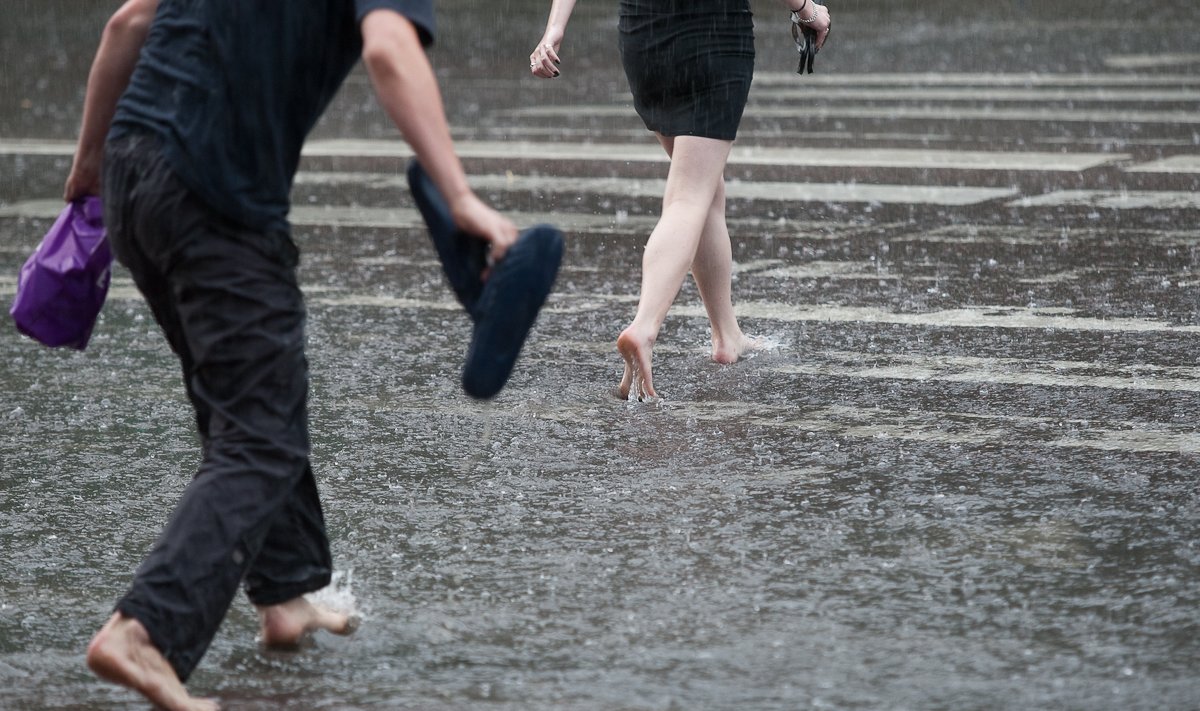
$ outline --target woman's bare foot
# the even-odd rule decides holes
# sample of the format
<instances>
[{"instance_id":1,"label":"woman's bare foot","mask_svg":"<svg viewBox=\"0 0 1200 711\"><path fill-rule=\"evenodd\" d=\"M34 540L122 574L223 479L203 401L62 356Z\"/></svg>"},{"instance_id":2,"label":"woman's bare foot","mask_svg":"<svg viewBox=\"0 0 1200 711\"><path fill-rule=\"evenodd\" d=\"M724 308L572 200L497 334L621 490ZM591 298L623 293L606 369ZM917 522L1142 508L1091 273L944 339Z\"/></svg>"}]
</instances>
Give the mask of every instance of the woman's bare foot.
<instances>
[{"instance_id":1,"label":"woman's bare foot","mask_svg":"<svg viewBox=\"0 0 1200 711\"><path fill-rule=\"evenodd\" d=\"M740 333L736 338L729 340L720 340L713 338L712 360L718 363L725 364L736 363L742 356L748 352L762 349L767 347L767 341L760 337L753 337Z\"/></svg>"},{"instance_id":2,"label":"woman's bare foot","mask_svg":"<svg viewBox=\"0 0 1200 711\"><path fill-rule=\"evenodd\" d=\"M215 711L220 708L215 700L197 698L190 696L166 659L152 643L144 626L135 619L114 613L89 644L86 657L89 668L102 678L135 690L156 706L169 711Z\"/></svg>"},{"instance_id":3,"label":"woman's bare foot","mask_svg":"<svg viewBox=\"0 0 1200 711\"><path fill-rule=\"evenodd\" d=\"M617 392L621 399L628 399L632 390L638 401L658 398L654 389L651 362L651 353L654 339L639 337L630 326L621 333L617 340L617 348L625 362L625 369Z\"/></svg>"},{"instance_id":4,"label":"woman's bare foot","mask_svg":"<svg viewBox=\"0 0 1200 711\"><path fill-rule=\"evenodd\" d=\"M337 635L349 635L357 628L357 619L347 614L339 613L314 605L301 596L277 605L257 607L260 619L260 643L270 647L295 647L308 634L317 630L325 630Z\"/></svg>"}]
</instances>

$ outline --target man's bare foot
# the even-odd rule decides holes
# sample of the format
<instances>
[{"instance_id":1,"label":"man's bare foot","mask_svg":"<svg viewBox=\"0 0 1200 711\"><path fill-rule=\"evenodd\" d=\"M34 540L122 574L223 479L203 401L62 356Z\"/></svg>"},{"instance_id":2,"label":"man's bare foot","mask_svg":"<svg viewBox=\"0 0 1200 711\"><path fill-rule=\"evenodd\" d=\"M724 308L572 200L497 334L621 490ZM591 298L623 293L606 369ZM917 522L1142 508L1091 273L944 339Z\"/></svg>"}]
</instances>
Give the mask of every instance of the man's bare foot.
<instances>
[{"instance_id":1,"label":"man's bare foot","mask_svg":"<svg viewBox=\"0 0 1200 711\"><path fill-rule=\"evenodd\" d=\"M357 618L314 605L301 596L277 605L257 607L260 619L260 643L270 647L295 647L308 634L317 630L325 630L337 635L349 635L357 628Z\"/></svg>"},{"instance_id":2,"label":"man's bare foot","mask_svg":"<svg viewBox=\"0 0 1200 711\"><path fill-rule=\"evenodd\" d=\"M156 706L169 711L215 711L220 708L215 700L195 698L189 695L167 660L152 643L144 626L135 619L114 613L89 644L86 657L89 668L100 677L135 690Z\"/></svg>"},{"instance_id":3,"label":"man's bare foot","mask_svg":"<svg viewBox=\"0 0 1200 711\"><path fill-rule=\"evenodd\" d=\"M654 339L639 337L630 326L621 333L617 340L617 348L625 362L625 369L617 392L621 399L629 399L631 390L639 401L658 398L653 386L651 362L651 353Z\"/></svg>"},{"instance_id":4,"label":"man's bare foot","mask_svg":"<svg viewBox=\"0 0 1200 711\"><path fill-rule=\"evenodd\" d=\"M768 348L768 342L760 337L753 337L740 333L731 341L713 339L712 360L718 363L725 364L735 363L747 352Z\"/></svg>"}]
</instances>

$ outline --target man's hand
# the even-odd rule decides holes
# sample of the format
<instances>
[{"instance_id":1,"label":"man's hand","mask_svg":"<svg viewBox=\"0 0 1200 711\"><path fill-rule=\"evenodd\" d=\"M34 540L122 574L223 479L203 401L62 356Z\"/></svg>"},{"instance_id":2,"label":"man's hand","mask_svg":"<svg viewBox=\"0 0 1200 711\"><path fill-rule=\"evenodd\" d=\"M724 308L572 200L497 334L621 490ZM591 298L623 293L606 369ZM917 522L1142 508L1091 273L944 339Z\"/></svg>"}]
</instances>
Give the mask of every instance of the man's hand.
<instances>
[{"instance_id":1,"label":"man's hand","mask_svg":"<svg viewBox=\"0 0 1200 711\"><path fill-rule=\"evenodd\" d=\"M65 184L63 197L65 202L72 202L85 196L100 195L100 158L91 151L86 156L84 151L79 151L76 155L69 175Z\"/></svg>"},{"instance_id":2,"label":"man's hand","mask_svg":"<svg viewBox=\"0 0 1200 711\"><path fill-rule=\"evenodd\" d=\"M491 246L490 257L492 261L500 261L517 239L518 230L513 222L485 204L472 192L466 192L449 206L455 224L465 232L487 240Z\"/></svg>"}]
</instances>

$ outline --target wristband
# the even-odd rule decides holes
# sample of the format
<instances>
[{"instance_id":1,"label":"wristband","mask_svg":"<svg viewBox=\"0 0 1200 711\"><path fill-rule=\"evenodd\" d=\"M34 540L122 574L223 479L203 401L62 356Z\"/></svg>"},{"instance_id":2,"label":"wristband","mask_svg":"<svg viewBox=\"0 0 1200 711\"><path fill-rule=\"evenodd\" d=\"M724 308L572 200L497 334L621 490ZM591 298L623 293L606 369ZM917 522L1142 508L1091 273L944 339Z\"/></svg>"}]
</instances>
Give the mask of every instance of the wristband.
<instances>
[{"instance_id":1,"label":"wristband","mask_svg":"<svg viewBox=\"0 0 1200 711\"><path fill-rule=\"evenodd\" d=\"M807 19L802 18L799 13L808 3L806 2L799 10L793 11L792 10L791 17L793 23L806 24L813 24L818 18L818 11L817 13L814 2L814 11L811 17Z\"/></svg>"}]
</instances>

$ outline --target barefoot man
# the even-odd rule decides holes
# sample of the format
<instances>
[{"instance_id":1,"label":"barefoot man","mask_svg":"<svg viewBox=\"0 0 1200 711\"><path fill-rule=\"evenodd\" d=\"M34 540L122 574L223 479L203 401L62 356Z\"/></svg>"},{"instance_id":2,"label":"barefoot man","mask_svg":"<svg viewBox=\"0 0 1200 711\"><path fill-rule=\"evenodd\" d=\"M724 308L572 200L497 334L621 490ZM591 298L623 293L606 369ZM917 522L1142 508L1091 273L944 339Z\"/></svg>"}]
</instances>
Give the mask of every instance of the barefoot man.
<instances>
[{"instance_id":1,"label":"barefoot man","mask_svg":"<svg viewBox=\"0 0 1200 711\"><path fill-rule=\"evenodd\" d=\"M302 597L329 584L332 565L316 480L310 467L306 403L308 374L304 351L305 309L296 279L297 252L288 226L289 194L304 139L356 62L362 58L380 102L441 192L458 227L489 241L498 261L517 237L516 226L473 195L453 148L436 81L424 51L434 33L433 0L345 0L254 2L243 0L128 0L107 23L89 78L79 143L65 189L66 200L101 193L112 251L129 270L178 358L203 448L202 464L126 593L87 650L88 665L103 678L134 689L167 711L215 710L217 702L190 696L183 684L202 658L240 586L260 613L262 641L270 645L292 645L310 630L349 631L347 617L314 607Z\"/></svg>"}]
</instances>

